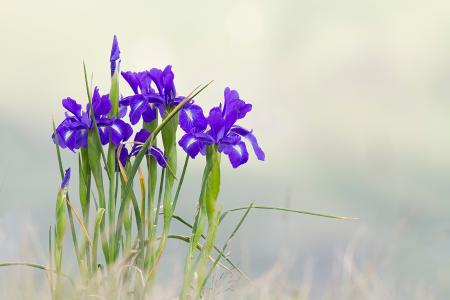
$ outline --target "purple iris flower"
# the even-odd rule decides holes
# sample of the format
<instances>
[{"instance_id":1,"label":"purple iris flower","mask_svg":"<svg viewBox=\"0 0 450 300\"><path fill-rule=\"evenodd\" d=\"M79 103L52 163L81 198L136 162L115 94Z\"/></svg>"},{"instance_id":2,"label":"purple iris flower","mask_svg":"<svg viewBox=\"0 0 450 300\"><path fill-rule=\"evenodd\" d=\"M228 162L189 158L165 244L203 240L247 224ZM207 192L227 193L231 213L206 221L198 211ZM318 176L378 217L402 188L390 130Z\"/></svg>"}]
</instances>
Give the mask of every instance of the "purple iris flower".
<instances>
[{"instance_id":1,"label":"purple iris flower","mask_svg":"<svg viewBox=\"0 0 450 300\"><path fill-rule=\"evenodd\" d=\"M150 133L146 129L142 129L136 133L134 140L134 144L130 152L128 152L128 149L124 146L121 150L119 159L122 165L125 166L128 159L138 154L142 148L142 144L146 142L146 140L150 137ZM165 156L162 150L155 146L151 146L147 151L147 155L148 154L154 157L159 165L164 168L167 167L167 161Z\"/></svg>"},{"instance_id":2,"label":"purple iris flower","mask_svg":"<svg viewBox=\"0 0 450 300\"><path fill-rule=\"evenodd\" d=\"M166 109L177 105L182 101L184 97L177 97L174 81L174 74L172 70L172 65L167 65L164 70L153 68L149 71L135 72L122 72L122 75L134 92L134 95L125 98L121 101L121 105L131 106L130 118L131 124L136 124L142 116L144 122L151 122L156 118L157 110L159 110L160 115L163 116ZM191 101L185 105L180 113L180 125L186 130L190 129L194 126L201 126L195 122L202 122L206 123L206 118L202 121L200 116L196 116L200 108Z\"/></svg>"},{"instance_id":3,"label":"purple iris flower","mask_svg":"<svg viewBox=\"0 0 450 300\"><path fill-rule=\"evenodd\" d=\"M205 155L206 151L206 147L213 144L218 146L218 151L227 155L233 167L236 168L248 161L248 152L245 144L242 138L248 139L258 159L265 160L265 154L258 144L256 138L251 131L235 124L237 120L244 118L247 113L251 111L252 106L239 98L238 92L227 87L224 92L224 105L213 107L210 111L207 120L207 124L200 122L200 126L192 128L180 139L179 144L193 159L200 153ZM204 118L203 113L199 111L200 119Z\"/></svg>"},{"instance_id":4,"label":"purple iris flower","mask_svg":"<svg viewBox=\"0 0 450 300\"><path fill-rule=\"evenodd\" d=\"M58 142L61 148L68 148L73 151L80 148L87 148L88 144L88 133L94 126L90 112L90 105L88 104L83 112L81 105L71 98L66 98L62 100L63 107L67 109L66 117L59 125L56 130L58 137ZM94 116L98 126L101 143L104 145L111 141L117 146L120 142L125 141L132 135L132 130L131 126L120 119L107 117L111 109L111 102L108 94L100 96L97 86L93 94L92 101ZM54 135L51 137L54 139Z\"/></svg>"},{"instance_id":5,"label":"purple iris flower","mask_svg":"<svg viewBox=\"0 0 450 300\"><path fill-rule=\"evenodd\" d=\"M61 183L61 189L65 188L69 183L70 179L71 171L71 169L69 168L65 170L65 173L63 179Z\"/></svg>"},{"instance_id":6,"label":"purple iris flower","mask_svg":"<svg viewBox=\"0 0 450 300\"><path fill-rule=\"evenodd\" d=\"M110 56L110 60L111 76L113 76L114 72L119 71L120 61L120 51L118 43L117 37L118 36L114 35L112 47Z\"/></svg>"}]
</instances>

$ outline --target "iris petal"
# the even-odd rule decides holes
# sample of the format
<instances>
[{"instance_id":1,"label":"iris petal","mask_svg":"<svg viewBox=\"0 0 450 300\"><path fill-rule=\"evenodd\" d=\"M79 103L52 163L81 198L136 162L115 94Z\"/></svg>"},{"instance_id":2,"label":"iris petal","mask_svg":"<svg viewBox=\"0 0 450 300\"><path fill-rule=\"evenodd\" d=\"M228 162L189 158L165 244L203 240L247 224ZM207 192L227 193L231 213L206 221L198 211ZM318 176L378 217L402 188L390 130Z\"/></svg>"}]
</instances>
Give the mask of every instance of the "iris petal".
<instances>
[{"instance_id":1,"label":"iris petal","mask_svg":"<svg viewBox=\"0 0 450 300\"><path fill-rule=\"evenodd\" d=\"M73 99L69 97L64 99L63 98L62 103L63 107L65 108L75 116L80 119L82 106L79 104Z\"/></svg>"},{"instance_id":2,"label":"iris petal","mask_svg":"<svg viewBox=\"0 0 450 300\"><path fill-rule=\"evenodd\" d=\"M207 125L207 121L200 106L193 104L185 108L180 111L179 122L181 128L186 132L200 132L206 129Z\"/></svg>"},{"instance_id":3,"label":"iris petal","mask_svg":"<svg viewBox=\"0 0 450 300\"><path fill-rule=\"evenodd\" d=\"M178 143L191 158L195 158L201 150L203 146L201 141L200 140L196 138L194 134L188 133L183 136L179 141L179 143Z\"/></svg>"},{"instance_id":4,"label":"iris petal","mask_svg":"<svg viewBox=\"0 0 450 300\"><path fill-rule=\"evenodd\" d=\"M236 168L245 163L248 161L248 152L246 148L245 143L241 141L242 142L236 143L238 144L232 145L230 144L225 146L222 150L222 152L226 154L228 156L233 168Z\"/></svg>"},{"instance_id":5,"label":"iris petal","mask_svg":"<svg viewBox=\"0 0 450 300\"><path fill-rule=\"evenodd\" d=\"M231 132L238 134L243 137L249 140L255 153L255 154L259 160L264 161L265 159L265 154L261 147L259 146L256 138L252 133L252 131L250 131L240 126L235 125L230 131Z\"/></svg>"}]
</instances>

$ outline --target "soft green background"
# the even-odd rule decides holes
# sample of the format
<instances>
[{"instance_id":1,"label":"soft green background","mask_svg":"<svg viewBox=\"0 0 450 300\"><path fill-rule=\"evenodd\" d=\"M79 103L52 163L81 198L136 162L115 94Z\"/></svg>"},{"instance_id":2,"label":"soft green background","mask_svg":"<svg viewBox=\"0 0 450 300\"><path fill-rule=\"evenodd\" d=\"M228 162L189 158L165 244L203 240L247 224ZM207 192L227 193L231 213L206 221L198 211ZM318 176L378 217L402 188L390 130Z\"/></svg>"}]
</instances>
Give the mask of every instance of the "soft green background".
<instances>
[{"instance_id":1,"label":"soft green background","mask_svg":"<svg viewBox=\"0 0 450 300\"><path fill-rule=\"evenodd\" d=\"M198 84L214 79L214 84L196 100L208 108L221 101L224 86L238 89L242 98L254 104L254 109L242 125L253 129L267 155L267 161L262 163L251 157L250 163L234 171L225 159L221 200L226 208L245 205L250 201L335 214L361 217L359 221L346 222L303 216L254 211L232 246L232 254L254 277L263 276L281 264L281 275L291 288L311 280L314 296L346 286L367 286L374 298L407 298L412 296L429 295L444 299L450 294L450 117L450 5L445 1L295 1L25 1L0 0L0 261L25 259L46 263L46 233L53 220L55 197L59 181L54 148L50 138L52 116L58 122L64 117L59 101L68 95L85 103L82 70L83 58L94 75L94 81L105 93L109 86L109 52L113 33L118 35L122 53L122 70L136 70L173 64L179 93L185 94ZM181 215L192 215L203 159L197 159L192 165L180 208ZM175 256L185 254L178 242L173 242L172 254L167 255L166 269L177 270ZM71 154L65 150L66 165L77 166ZM8 276L0 269L0 282L7 283ZM122 82L122 93L129 93L130 89ZM231 222L223 230L230 230Z\"/></svg>"}]
</instances>

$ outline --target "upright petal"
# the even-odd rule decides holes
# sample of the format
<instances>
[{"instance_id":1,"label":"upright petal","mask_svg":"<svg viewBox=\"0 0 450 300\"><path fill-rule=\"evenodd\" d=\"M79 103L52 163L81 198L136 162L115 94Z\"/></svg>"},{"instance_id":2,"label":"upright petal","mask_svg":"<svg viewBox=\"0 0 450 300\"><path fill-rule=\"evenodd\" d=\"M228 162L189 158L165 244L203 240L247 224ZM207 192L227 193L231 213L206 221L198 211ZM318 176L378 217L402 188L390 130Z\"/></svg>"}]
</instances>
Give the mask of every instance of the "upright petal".
<instances>
[{"instance_id":1,"label":"upright petal","mask_svg":"<svg viewBox=\"0 0 450 300\"><path fill-rule=\"evenodd\" d=\"M220 107L214 107L210 110L208 118L208 123L210 127L210 132L211 136L213 136L216 141L218 141L224 136L226 128L225 127L225 121L222 115L222 111L221 111Z\"/></svg>"},{"instance_id":2,"label":"upright petal","mask_svg":"<svg viewBox=\"0 0 450 300\"><path fill-rule=\"evenodd\" d=\"M236 168L241 165L247 162L248 160L248 152L247 150L244 142L240 141L240 142L234 145L229 144L224 147L223 146L222 152L226 154L228 156L233 168Z\"/></svg>"},{"instance_id":3,"label":"upright petal","mask_svg":"<svg viewBox=\"0 0 450 300\"><path fill-rule=\"evenodd\" d=\"M171 99L175 97L176 95L176 91L174 83L174 74L172 71L172 67L173 66L170 65L166 66L163 72L162 82L164 89L164 93L166 97Z\"/></svg>"},{"instance_id":4,"label":"upright petal","mask_svg":"<svg viewBox=\"0 0 450 300\"><path fill-rule=\"evenodd\" d=\"M126 80L136 95L137 94L139 93L138 87L139 89L139 81L137 77L137 73L129 71L125 72L121 72L122 77Z\"/></svg>"},{"instance_id":5,"label":"upright petal","mask_svg":"<svg viewBox=\"0 0 450 300\"><path fill-rule=\"evenodd\" d=\"M75 116L80 119L82 106L79 104L73 99L69 97L64 99L63 98L62 103L63 107L65 108Z\"/></svg>"},{"instance_id":6,"label":"upright petal","mask_svg":"<svg viewBox=\"0 0 450 300\"><path fill-rule=\"evenodd\" d=\"M235 125L231 128L230 132L235 133L249 140L258 159L262 161L266 160L265 159L265 154L264 152L258 144L257 141L256 137L252 134L252 131L250 131L240 126Z\"/></svg>"},{"instance_id":7,"label":"upright petal","mask_svg":"<svg viewBox=\"0 0 450 300\"><path fill-rule=\"evenodd\" d=\"M207 121L200 106L193 104L188 106L181 109L179 117L179 122L180 126L186 133L193 132L200 132L206 129L207 125Z\"/></svg>"},{"instance_id":8,"label":"upright petal","mask_svg":"<svg viewBox=\"0 0 450 300\"><path fill-rule=\"evenodd\" d=\"M150 76L152 80L155 84L159 94L162 95L163 95L163 87L164 89L162 82L163 82L162 78L163 74L162 70L161 70L157 68L152 68L149 72L149 76Z\"/></svg>"},{"instance_id":9,"label":"upright petal","mask_svg":"<svg viewBox=\"0 0 450 300\"><path fill-rule=\"evenodd\" d=\"M239 93L235 90L231 90L228 86L224 92L224 101L223 114L225 121L226 127L229 128L239 119L244 118L246 114L252 110L252 105L247 103L239 98Z\"/></svg>"},{"instance_id":10,"label":"upright petal","mask_svg":"<svg viewBox=\"0 0 450 300\"><path fill-rule=\"evenodd\" d=\"M110 111L112 107L111 101L109 98L109 94L104 95L100 96L98 87L95 87L92 99L93 110L96 117L96 118L103 115L107 115Z\"/></svg>"}]
</instances>

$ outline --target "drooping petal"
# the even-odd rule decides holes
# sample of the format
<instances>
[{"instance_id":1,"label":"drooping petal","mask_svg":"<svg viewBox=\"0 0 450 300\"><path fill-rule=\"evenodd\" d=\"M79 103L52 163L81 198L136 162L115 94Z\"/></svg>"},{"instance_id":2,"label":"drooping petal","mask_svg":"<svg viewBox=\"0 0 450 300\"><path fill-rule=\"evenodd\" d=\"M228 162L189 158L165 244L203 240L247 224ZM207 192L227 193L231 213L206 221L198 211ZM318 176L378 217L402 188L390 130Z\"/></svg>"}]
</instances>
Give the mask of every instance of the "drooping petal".
<instances>
[{"instance_id":1,"label":"drooping petal","mask_svg":"<svg viewBox=\"0 0 450 300\"><path fill-rule=\"evenodd\" d=\"M112 124L113 120L107 117L102 116L97 118L96 119L97 125L100 127L104 126L108 126Z\"/></svg>"},{"instance_id":2,"label":"drooping petal","mask_svg":"<svg viewBox=\"0 0 450 300\"><path fill-rule=\"evenodd\" d=\"M261 147L259 146L256 138L251 131L239 126L236 125L231 128L230 132L232 132L237 134L249 140L255 153L255 154L259 160L264 161L265 159L265 154Z\"/></svg>"},{"instance_id":3,"label":"drooping petal","mask_svg":"<svg viewBox=\"0 0 450 300\"><path fill-rule=\"evenodd\" d=\"M154 146L152 146L149 151L149 154L154 157L159 165L164 168L167 167L167 162L166 158L163 153L158 147Z\"/></svg>"},{"instance_id":4,"label":"drooping petal","mask_svg":"<svg viewBox=\"0 0 450 300\"><path fill-rule=\"evenodd\" d=\"M68 129L62 124L61 124L55 129L58 145L63 149L67 147L64 137L65 131ZM55 144L56 144L55 133L53 133L52 136L52 138Z\"/></svg>"},{"instance_id":5,"label":"drooping petal","mask_svg":"<svg viewBox=\"0 0 450 300\"><path fill-rule=\"evenodd\" d=\"M124 166L125 168L128 159L129 157L128 149L124 146L123 146L119 154L119 160L123 167ZM117 160L117 154L118 148L117 146L115 150L116 156L116 164L118 163ZM119 171L118 165L116 165L116 170Z\"/></svg>"},{"instance_id":6,"label":"drooping petal","mask_svg":"<svg viewBox=\"0 0 450 300\"><path fill-rule=\"evenodd\" d=\"M193 132L200 132L206 129L207 125L207 121L200 106L193 104L180 110L179 121L180 126L186 133Z\"/></svg>"},{"instance_id":7,"label":"drooping petal","mask_svg":"<svg viewBox=\"0 0 450 300\"><path fill-rule=\"evenodd\" d=\"M69 97L64 99L63 98L62 103L63 107L65 108L75 116L80 119L82 106L79 104L73 99Z\"/></svg>"},{"instance_id":8,"label":"drooping petal","mask_svg":"<svg viewBox=\"0 0 450 300\"><path fill-rule=\"evenodd\" d=\"M59 132L61 139L67 147L68 148L73 151L76 149L79 149L80 145L79 144L80 139L79 136L80 135L78 130L76 130L65 127L64 129L63 127L60 133Z\"/></svg>"},{"instance_id":9,"label":"drooping petal","mask_svg":"<svg viewBox=\"0 0 450 300\"><path fill-rule=\"evenodd\" d=\"M205 144L200 141L195 135L191 133L187 133L180 139L178 143L191 158L195 158L201 150L202 147L205 147Z\"/></svg>"},{"instance_id":10,"label":"drooping petal","mask_svg":"<svg viewBox=\"0 0 450 300\"><path fill-rule=\"evenodd\" d=\"M219 151L222 151L223 148L229 145L234 145L238 144L241 140L241 138L238 134L230 133L228 134L220 140L219 147Z\"/></svg>"},{"instance_id":11,"label":"drooping petal","mask_svg":"<svg viewBox=\"0 0 450 300\"><path fill-rule=\"evenodd\" d=\"M62 189L68 185L70 180L71 170L70 168L69 168L65 170L65 173L63 179L61 183L61 189Z\"/></svg>"},{"instance_id":12,"label":"drooping petal","mask_svg":"<svg viewBox=\"0 0 450 300\"><path fill-rule=\"evenodd\" d=\"M82 148L87 148L88 146L88 130L86 129L79 129L77 133L77 143L76 147L77 149Z\"/></svg>"},{"instance_id":13,"label":"drooping petal","mask_svg":"<svg viewBox=\"0 0 450 300\"><path fill-rule=\"evenodd\" d=\"M149 138L150 134L146 129L142 128L139 132L136 133L134 140L135 143L133 145L131 150L130 155L135 155L139 152L142 147L142 144L145 143L148 138Z\"/></svg>"},{"instance_id":14,"label":"drooping petal","mask_svg":"<svg viewBox=\"0 0 450 300\"><path fill-rule=\"evenodd\" d=\"M120 51L118 43L117 37L118 36L114 35L111 52L110 56L110 60L111 76L113 76L114 72L119 70L120 56Z\"/></svg>"},{"instance_id":15,"label":"drooping petal","mask_svg":"<svg viewBox=\"0 0 450 300\"><path fill-rule=\"evenodd\" d=\"M130 125L123 121L119 119L115 119L112 124L108 127L111 141L117 146L122 142L128 140L129 138L132 134L132 128Z\"/></svg>"},{"instance_id":16,"label":"drooping petal","mask_svg":"<svg viewBox=\"0 0 450 300\"><path fill-rule=\"evenodd\" d=\"M156 109L153 104L149 104L149 105L145 111L144 111L142 115L144 122L151 122L156 119L157 113Z\"/></svg>"},{"instance_id":17,"label":"drooping petal","mask_svg":"<svg viewBox=\"0 0 450 300\"><path fill-rule=\"evenodd\" d=\"M131 110L129 115L131 124L136 124L140 119L142 115L148 107L148 101L142 96L140 95L130 96L130 103Z\"/></svg>"},{"instance_id":18,"label":"drooping petal","mask_svg":"<svg viewBox=\"0 0 450 300\"><path fill-rule=\"evenodd\" d=\"M150 134L146 129L142 128L139 132L136 133L134 141L137 142L141 143L145 143L148 138L149 138Z\"/></svg>"},{"instance_id":19,"label":"drooping petal","mask_svg":"<svg viewBox=\"0 0 450 300\"><path fill-rule=\"evenodd\" d=\"M226 154L228 156L233 168L236 168L241 165L247 162L248 160L248 152L246 148L245 143L241 141L235 145L226 145L222 150L222 152Z\"/></svg>"},{"instance_id":20,"label":"drooping petal","mask_svg":"<svg viewBox=\"0 0 450 300\"><path fill-rule=\"evenodd\" d=\"M125 117L125 116L127 112L127 105L124 105L124 102L120 101L119 102L119 118L121 118Z\"/></svg>"}]
</instances>

